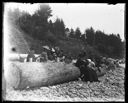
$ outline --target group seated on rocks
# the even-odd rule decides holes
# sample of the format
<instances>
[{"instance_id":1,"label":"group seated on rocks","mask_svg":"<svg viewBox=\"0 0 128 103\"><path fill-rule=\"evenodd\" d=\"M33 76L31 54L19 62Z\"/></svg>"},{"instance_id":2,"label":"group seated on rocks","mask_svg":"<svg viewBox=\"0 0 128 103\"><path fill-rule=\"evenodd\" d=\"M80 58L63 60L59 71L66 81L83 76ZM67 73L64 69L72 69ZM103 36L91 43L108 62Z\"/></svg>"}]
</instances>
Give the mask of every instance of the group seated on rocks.
<instances>
[{"instance_id":1,"label":"group seated on rocks","mask_svg":"<svg viewBox=\"0 0 128 103\"><path fill-rule=\"evenodd\" d=\"M97 82L99 82L98 77L96 73L96 72L93 67L95 66L95 63L89 59L85 59L86 57L86 53L82 53L84 54L80 54L76 63L75 62L75 66L77 66L80 70L81 73L80 78L81 79L84 81Z\"/></svg>"},{"instance_id":2,"label":"group seated on rocks","mask_svg":"<svg viewBox=\"0 0 128 103\"><path fill-rule=\"evenodd\" d=\"M112 70L113 72L116 68L117 67L119 66L119 63L117 62L118 61L111 58L101 57L103 56L96 57L92 57L91 59L87 56L85 51L83 51L79 56L76 63L75 64L78 68L79 66L79 68L81 72L81 77L79 77L85 81L99 81L98 78L98 77L103 76L109 71Z\"/></svg>"}]
</instances>

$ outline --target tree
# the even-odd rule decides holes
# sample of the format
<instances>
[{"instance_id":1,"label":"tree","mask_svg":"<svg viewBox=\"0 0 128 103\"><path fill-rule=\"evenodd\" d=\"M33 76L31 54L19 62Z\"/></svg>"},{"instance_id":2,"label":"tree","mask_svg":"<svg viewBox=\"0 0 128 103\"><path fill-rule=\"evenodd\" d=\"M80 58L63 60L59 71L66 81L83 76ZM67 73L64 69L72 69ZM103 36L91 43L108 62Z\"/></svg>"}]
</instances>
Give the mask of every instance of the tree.
<instances>
[{"instance_id":1,"label":"tree","mask_svg":"<svg viewBox=\"0 0 128 103\"><path fill-rule=\"evenodd\" d=\"M121 35L117 34L117 37L120 38L120 36Z\"/></svg>"},{"instance_id":2,"label":"tree","mask_svg":"<svg viewBox=\"0 0 128 103\"><path fill-rule=\"evenodd\" d=\"M53 25L54 25L54 34L59 37L65 37L66 36L65 33L65 25L62 19L57 18Z\"/></svg>"},{"instance_id":3,"label":"tree","mask_svg":"<svg viewBox=\"0 0 128 103\"><path fill-rule=\"evenodd\" d=\"M48 33L49 27L48 18L52 16L51 13L52 10L51 10L50 6L45 4L41 4L38 10L36 11L35 12L33 15L31 15L28 13L27 12L22 15L19 19L19 24L22 30L26 32L27 34L32 36L33 37L37 38L41 40L45 39L46 35L47 31Z\"/></svg>"},{"instance_id":4,"label":"tree","mask_svg":"<svg viewBox=\"0 0 128 103\"><path fill-rule=\"evenodd\" d=\"M87 43L86 40L86 35L84 34L82 34L80 38L86 46Z\"/></svg>"},{"instance_id":5,"label":"tree","mask_svg":"<svg viewBox=\"0 0 128 103\"><path fill-rule=\"evenodd\" d=\"M87 43L91 45L93 45L94 38L95 32L93 28L92 27L90 28L85 30L86 35L87 39Z\"/></svg>"},{"instance_id":6,"label":"tree","mask_svg":"<svg viewBox=\"0 0 128 103\"><path fill-rule=\"evenodd\" d=\"M46 33L48 30L48 25L49 27L48 22L48 18L52 16L51 13L51 7L50 9L49 5L43 4L41 4L39 10L38 9L32 17L35 22L34 25L35 23L36 29L38 32L39 36L41 36L41 35Z\"/></svg>"},{"instance_id":7,"label":"tree","mask_svg":"<svg viewBox=\"0 0 128 103\"><path fill-rule=\"evenodd\" d=\"M69 35L70 38L74 38L74 31L71 27Z\"/></svg>"},{"instance_id":8,"label":"tree","mask_svg":"<svg viewBox=\"0 0 128 103\"><path fill-rule=\"evenodd\" d=\"M52 21L50 19L49 24L49 29L53 34L54 30L54 27Z\"/></svg>"},{"instance_id":9,"label":"tree","mask_svg":"<svg viewBox=\"0 0 128 103\"><path fill-rule=\"evenodd\" d=\"M31 34L31 30L34 28L32 28L31 15L30 14L26 12L26 13L23 14L18 20L19 27L25 32L28 34Z\"/></svg>"},{"instance_id":10,"label":"tree","mask_svg":"<svg viewBox=\"0 0 128 103\"><path fill-rule=\"evenodd\" d=\"M79 28L78 26L75 31L75 38L80 39L81 33L80 29Z\"/></svg>"},{"instance_id":11,"label":"tree","mask_svg":"<svg viewBox=\"0 0 128 103\"><path fill-rule=\"evenodd\" d=\"M70 33L69 28L66 28L65 31L66 37L69 37Z\"/></svg>"}]
</instances>

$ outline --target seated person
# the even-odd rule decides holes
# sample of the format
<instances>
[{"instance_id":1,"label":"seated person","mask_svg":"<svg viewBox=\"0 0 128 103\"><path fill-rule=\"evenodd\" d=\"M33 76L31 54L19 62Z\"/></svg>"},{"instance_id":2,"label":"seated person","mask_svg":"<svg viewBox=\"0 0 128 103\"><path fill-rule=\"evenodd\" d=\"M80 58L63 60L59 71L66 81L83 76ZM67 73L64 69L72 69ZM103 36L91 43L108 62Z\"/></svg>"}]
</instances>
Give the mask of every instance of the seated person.
<instances>
[{"instance_id":1,"label":"seated person","mask_svg":"<svg viewBox=\"0 0 128 103\"><path fill-rule=\"evenodd\" d=\"M92 82L95 81L99 81L96 73L95 70L94 71L91 67L90 69L89 62L89 61L84 59L86 58L82 56L84 55L80 55L75 65L78 67L79 67L81 74L81 76L84 75L83 77L83 81L88 81Z\"/></svg>"},{"instance_id":2,"label":"seated person","mask_svg":"<svg viewBox=\"0 0 128 103\"><path fill-rule=\"evenodd\" d=\"M61 62L63 62L65 57L63 51L64 50L60 50L59 54L58 55L60 63Z\"/></svg>"},{"instance_id":3,"label":"seated person","mask_svg":"<svg viewBox=\"0 0 128 103\"><path fill-rule=\"evenodd\" d=\"M68 64L72 63L72 59L70 55L66 55L64 61L64 62Z\"/></svg>"},{"instance_id":4,"label":"seated person","mask_svg":"<svg viewBox=\"0 0 128 103\"><path fill-rule=\"evenodd\" d=\"M95 67L95 63L92 61L90 60L92 59L87 59L89 63L90 64L87 66L91 67Z\"/></svg>"},{"instance_id":5,"label":"seated person","mask_svg":"<svg viewBox=\"0 0 128 103\"><path fill-rule=\"evenodd\" d=\"M54 52L50 51L47 52L48 56L48 60L52 60L51 61L55 60L54 56L53 55Z\"/></svg>"},{"instance_id":6,"label":"seated person","mask_svg":"<svg viewBox=\"0 0 128 103\"><path fill-rule=\"evenodd\" d=\"M56 51L51 51L53 50L47 52L48 56L48 60L55 61L57 61L57 56L55 52Z\"/></svg>"},{"instance_id":7,"label":"seated person","mask_svg":"<svg viewBox=\"0 0 128 103\"><path fill-rule=\"evenodd\" d=\"M34 49L30 48L30 50L27 56L27 60L25 61L30 62L31 61L32 62L36 62L36 58L34 54L35 53Z\"/></svg>"},{"instance_id":8,"label":"seated person","mask_svg":"<svg viewBox=\"0 0 128 103\"><path fill-rule=\"evenodd\" d=\"M48 59L47 52L42 51L44 52L40 53L42 54L38 56L37 59L38 61L38 58L40 62L46 62Z\"/></svg>"}]
</instances>

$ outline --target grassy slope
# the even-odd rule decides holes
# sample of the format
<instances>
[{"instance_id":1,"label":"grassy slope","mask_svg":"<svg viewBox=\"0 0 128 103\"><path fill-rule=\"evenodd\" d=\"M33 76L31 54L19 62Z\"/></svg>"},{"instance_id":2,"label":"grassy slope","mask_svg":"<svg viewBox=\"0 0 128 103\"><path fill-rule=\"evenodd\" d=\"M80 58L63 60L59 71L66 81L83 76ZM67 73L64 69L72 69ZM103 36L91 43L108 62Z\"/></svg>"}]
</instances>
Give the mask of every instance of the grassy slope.
<instances>
[{"instance_id":1,"label":"grassy slope","mask_svg":"<svg viewBox=\"0 0 128 103\"><path fill-rule=\"evenodd\" d=\"M10 42L11 46L9 47L15 47L17 48L17 52L19 53L23 53L23 54L27 53L29 48L32 46L35 50L37 54L40 53L41 53L42 49L42 47L40 46L45 45L50 45L50 43L46 41L44 41L41 45L41 41L31 37L23 32L20 28L17 28L19 27L13 24L11 24L9 34ZM78 54L80 50L83 45L81 42L81 41L75 39L67 38L59 38L55 37L57 38L56 41L56 45L60 47L62 49L67 52L69 52L74 55L77 55ZM51 37L47 37L48 40ZM52 45L54 45L53 43Z\"/></svg>"},{"instance_id":2,"label":"grassy slope","mask_svg":"<svg viewBox=\"0 0 128 103\"><path fill-rule=\"evenodd\" d=\"M36 40L32 38L26 34L21 30L18 28L19 27L14 24L12 22L9 27L9 33L8 31L9 35L8 33L9 37L10 49L11 51L11 48L15 47L18 53L23 53L23 54L27 53L31 46L35 46L37 49L38 47L37 54L40 48L41 48L41 44L39 40Z\"/></svg>"}]
</instances>

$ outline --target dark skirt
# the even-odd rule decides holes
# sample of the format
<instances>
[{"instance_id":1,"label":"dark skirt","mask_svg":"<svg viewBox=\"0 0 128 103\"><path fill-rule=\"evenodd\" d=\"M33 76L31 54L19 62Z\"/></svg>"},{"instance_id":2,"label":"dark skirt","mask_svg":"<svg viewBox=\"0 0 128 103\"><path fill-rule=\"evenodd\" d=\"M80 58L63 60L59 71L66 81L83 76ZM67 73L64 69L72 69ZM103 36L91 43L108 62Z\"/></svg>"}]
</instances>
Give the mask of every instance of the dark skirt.
<instances>
[{"instance_id":1,"label":"dark skirt","mask_svg":"<svg viewBox=\"0 0 128 103\"><path fill-rule=\"evenodd\" d=\"M93 69L89 68L83 68L86 70L82 71L82 74L84 74L84 76L83 80L86 81L95 82L93 81L98 81L98 77L96 73Z\"/></svg>"}]
</instances>

